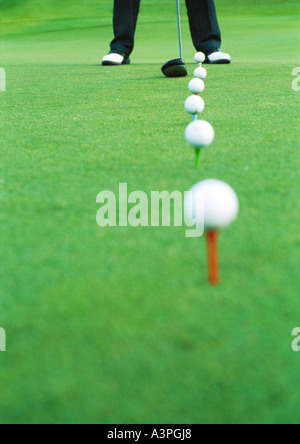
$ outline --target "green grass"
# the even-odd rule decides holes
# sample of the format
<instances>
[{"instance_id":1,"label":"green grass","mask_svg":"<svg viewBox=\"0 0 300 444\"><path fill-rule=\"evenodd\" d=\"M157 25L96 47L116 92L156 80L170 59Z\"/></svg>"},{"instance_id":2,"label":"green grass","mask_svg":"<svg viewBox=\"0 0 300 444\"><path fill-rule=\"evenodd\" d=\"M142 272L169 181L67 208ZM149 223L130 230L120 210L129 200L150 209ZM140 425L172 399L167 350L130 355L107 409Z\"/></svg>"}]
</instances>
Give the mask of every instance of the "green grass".
<instances>
[{"instance_id":1,"label":"green grass","mask_svg":"<svg viewBox=\"0 0 300 444\"><path fill-rule=\"evenodd\" d=\"M193 154L184 141L184 128L190 120L182 108L187 92L187 79L165 79L160 76L160 64L177 54L174 1L144 1L132 66L113 69L98 67L100 58L106 52L111 35L111 1L44 1L42 8L33 0L23 2L2 0L1 66L7 70L7 93L0 93L0 219L1 223L0 326L6 328L8 353L0 353L0 423L92 423L299 423L299 355L291 350L291 330L299 324L299 284L300 240L299 227L299 95L291 89L291 70L299 64L299 2L293 1L246 2L229 0L219 3L225 50L231 51L234 62L230 67L210 67L204 97L207 106L203 116L213 124L217 133L214 145L204 153L200 170L195 172ZM237 222L222 234L220 245L222 285L212 289L206 281L205 240L186 239L182 228L98 228L95 221L97 192L107 189L117 191L119 182L127 182L130 190L186 190L198 180L211 177L227 181L237 190L242 208ZM184 47L191 75L193 54L186 18L183 22Z\"/></svg>"}]
</instances>

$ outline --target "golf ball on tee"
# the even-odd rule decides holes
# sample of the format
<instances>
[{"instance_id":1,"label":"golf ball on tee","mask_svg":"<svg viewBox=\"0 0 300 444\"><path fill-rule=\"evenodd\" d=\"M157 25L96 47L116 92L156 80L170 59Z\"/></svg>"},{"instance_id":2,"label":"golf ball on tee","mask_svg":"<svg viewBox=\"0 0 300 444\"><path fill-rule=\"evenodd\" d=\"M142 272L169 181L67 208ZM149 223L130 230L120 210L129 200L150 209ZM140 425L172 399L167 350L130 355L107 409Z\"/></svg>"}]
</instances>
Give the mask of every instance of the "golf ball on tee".
<instances>
[{"instance_id":1,"label":"golf ball on tee","mask_svg":"<svg viewBox=\"0 0 300 444\"><path fill-rule=\"evenodd\" d=\"M204 101L200 96L194 95L189 97L188 97L185 103L185 110L189 113L193 115L199 114L199 113L203 112L203 111L205 107Z\"/></svg>"},{"instance_id":2,"label":"golf ball on tee","mask_svg":"<svg viewBox=\"0 0 300 444\"><path fill-rule=\"evenodd\" d=\"M187 142L195 148L201 148L205 147L209 145L213 142L215 135L214 129L210 123L204 120L198 120L190 123L186 128L185 135Z\"/></svg>"},{"instance_id":3,"label":"golf ball on tee","mask_svg":"<svg viewBox=\"0 0 300 444\"><path fill-rule=\"evenodd\" d=\"M207 76L207 70L204 68L202 67L197 68L194 72L194 77L201 79L205 79Z\"/></svg>"},{"instance_id":4,"label":"golf ball on tee","mask_svg":"<svg viewBox=\"0 0 300 444\"><path fill-rule=\"evenodd\" d=\"M195 221L196 208L203 208L204 214L204 225L206 229L220 229L229 226L237 218L239 210L239 203L238 198L235 192L227 183L214 179L208 179L198 183L192 187L185 202L185 214L187 218L192 221ZM203 213L198 215L203 217Z\"/></svg>"},{"instance_id":5,"label":"golf ball on tee","mask_svg":"<svg viewBox=\"0 0 300 444\"><path fill-rule=\"evenodd\" d=\"M203 63L205 61L205 57L206 58L204 53L203 52L200 52L196 53L194 58L196 63Z\"/></svg>"},{"instance_id":6,"label":"golf ball on tee","mask_svg":"<svg viewBox=\"0 0 300 444\"><path fill-rule=\"evenodd\" d=\"M204 81L199 78L194 78L196 79L192 79L189 83L189 89L191 93L195 94L199 94L204 91L205 87Z\"/></svg>"}]
</instances>

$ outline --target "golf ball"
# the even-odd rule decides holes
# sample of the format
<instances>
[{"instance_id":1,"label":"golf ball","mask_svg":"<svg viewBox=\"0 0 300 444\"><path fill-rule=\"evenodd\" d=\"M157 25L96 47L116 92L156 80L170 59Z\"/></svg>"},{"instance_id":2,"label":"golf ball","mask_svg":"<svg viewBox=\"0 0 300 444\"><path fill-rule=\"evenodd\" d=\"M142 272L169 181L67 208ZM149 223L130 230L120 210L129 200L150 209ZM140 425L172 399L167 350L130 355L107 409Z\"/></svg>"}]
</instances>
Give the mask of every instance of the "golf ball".
<instances>
[{"instance_id":1,"label":"golf ball","mask_svg":"<svg viewBox=\"0 0 300 444\"><path fill-rule=\"evenodd\" d=\"M197 53L196 53L194 58L196 63L203 63L205 61L206 57L204 53L203 52L199 52Z\"/></svg>"},{"instance_id":2,"label":"golf ball","mask_svg":"<svg viewBox=\"0 0 300 444\"><path fill-rule=\"evenodd\" d=\"M189 89L191 93L195 94L199 94L204 91L205 87L204 81L199 78L194 78L196 79L192 79L189 83Z\"/></svg>"},{"instance_id":3,"label":"golf ball","mask_svg":"<svg viewBox=\"0 0 300 444\"><path fill-rule=\"evenodd\" d=\"M228 184L216 179L208 179L198 183L192 187L185 202L185 214L187 219L191 221L195 221L195 214L199 217L204 217L204 225L206 229L220 229L229 226L237 218L239 210L239 203L238 198L235 192ZM203 208L202 212L196 212L196 208ZM198 222L201 223L200 219Z\"/></svg>"},{"instance_id":4,"label":"golf ball","mask_svg":"<svg viewBox=\"0 0 300 444\"><path fill-rule=\"evenodd\" d=\"M197 68L194 72L194 77L201 79L205 79L207 76L207 70L204 68L202 67Z\"/></svg>"},{"instance_id":5,"label":"golf ball","mask_svg":"<svg viewBox=\"0 0 300 444\"><path fill-rule=\"evenodd\" d=\"M203 112L203 111L205 107L204 101L200 96L194 95L189 97L188 97L185 103L185 110L189 113L193 115L199 114L199 113Z\"/></svg>"},{"instance_id":6,"label":"golf ball","mask_svg":"<svg viewBox=\"0 0 300 444\"><path fill-rule=\"evenodd\" d=\"M189 144L196 148L202 148L208 146L213 142L215 135L214 129L210 123L206 121L202 120L192 121L186 128L185 135L186 139Z\"/></svg>"}]
</instances>

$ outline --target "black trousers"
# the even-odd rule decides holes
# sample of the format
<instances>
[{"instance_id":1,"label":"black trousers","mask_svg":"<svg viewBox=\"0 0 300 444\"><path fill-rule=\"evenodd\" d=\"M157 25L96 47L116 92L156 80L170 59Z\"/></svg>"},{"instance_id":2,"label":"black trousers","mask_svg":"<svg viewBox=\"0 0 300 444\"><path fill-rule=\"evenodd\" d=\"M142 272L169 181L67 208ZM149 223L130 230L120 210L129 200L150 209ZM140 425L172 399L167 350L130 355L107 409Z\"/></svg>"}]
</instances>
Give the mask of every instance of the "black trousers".
<instances>
[{"instance_id":1,"label":"black trousers","mask_svg":"<svg viewBox=\"0 0 300 444\"><path fill-rule=\"evenodd\" d=\"M215 47L220 48L221 44L221 35L218 23L214 0L186 0L188 14L191 33L194 45L197 51L207 52ZM115 37L111 43L111 49L126 56L130 55L134 46L134 38L141 0L114 0L114 14L113 21ZM174 1L174 9L175 7L175 0Z\"/></svg>"}]
</instances>

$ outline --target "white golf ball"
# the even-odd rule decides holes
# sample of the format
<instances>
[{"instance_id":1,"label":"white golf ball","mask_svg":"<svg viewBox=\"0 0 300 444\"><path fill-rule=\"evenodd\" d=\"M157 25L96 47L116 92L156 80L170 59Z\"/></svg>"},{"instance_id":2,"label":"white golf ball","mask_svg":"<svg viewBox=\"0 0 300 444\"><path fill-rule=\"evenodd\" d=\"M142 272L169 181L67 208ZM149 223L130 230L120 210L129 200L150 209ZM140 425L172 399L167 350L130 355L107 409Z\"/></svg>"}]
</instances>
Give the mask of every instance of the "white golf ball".
<instances>
[{"instance_id":1,"label":"white golf ball","mask_svg":"<svg viewBox=\"0 0 300 444\"><path fill-rule=\"evenodd\" d=\"M202 67L197 68L194 72L194 77L201 79L205 79L207 76L207 70L204 68Z\"/></svg>"},{"instance_id":2,"label":"white golf ball","mask_svg":"<svg viewBox=\"0 0 300 444\"><path fill-rule=\"evenodd\" d=\"M193 78L189 83L189 89L191 93L195 94L199 94L203 92L205 88L205 84L204 84L203 80L202 80L198 78Z\"/></svg>"},{"instance_id":3,"label":"white golf ball","mask_svg":"<svg viewBox=\"0 0 300 444\"><path fill-rule=\"evenodd\" d=\"M210 123L206 121L202 120L192 121L186 128L185 135L186 139L189 144L196 148L201 148L205 147L209 145L213 142L215 135L214 129Z\"/></svg>"},{"instance_id":4,"label":"white golf ball","mask_svg":"<svg viewBox=\"0 0 300 444\"><path fill-rule=\"evenodd\" d=\"M196 53L194 58L196 63L203 63L205 61L206 57L204 53L203 52L199 52L197 53Z\"/></svg>"},{"instance_id":5,"label":"white golf ball","mask_svg":"<svg viewBox=\"0 0 300 444\"><path fill-rule=\"evenodd\" d=\"M185 103L185 110L189 113L193 115L199 114L200 113L204 111L205 105L204 101L201 97L196 95L191 95L193 96L188 97Z\"/></svg>"},{"instance_id":6,"label":"white golf ball","mask_svg":"<svg viewBox=\"0 0 300 444\"><path fill-rule=\"evenodd\" d=\"M199 217L204 217L204 225L206 229L220 229L229 226L237 218L239 210L239 203L238 198L234 190L227 184L221 181L214 179L208 179L198 183L191 188L192 193L189 193L185 203L185 214L187 219L192 222L195 222L195 214ZM196 208L202 208L202 212L196 212ZM198 223L202 222L200 219Z\"/></svg>"}]
</instances>

